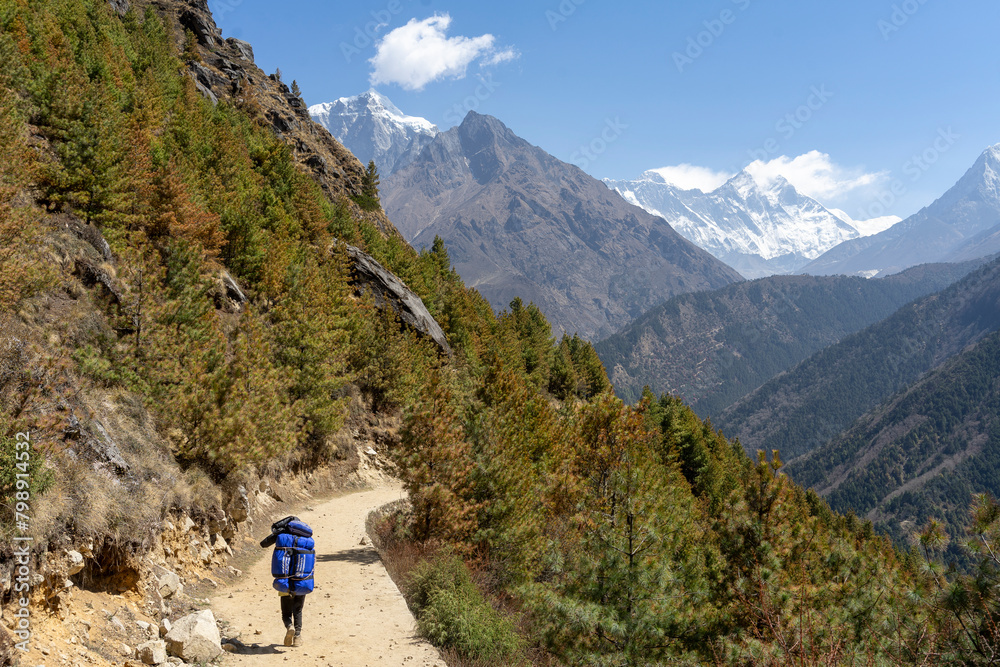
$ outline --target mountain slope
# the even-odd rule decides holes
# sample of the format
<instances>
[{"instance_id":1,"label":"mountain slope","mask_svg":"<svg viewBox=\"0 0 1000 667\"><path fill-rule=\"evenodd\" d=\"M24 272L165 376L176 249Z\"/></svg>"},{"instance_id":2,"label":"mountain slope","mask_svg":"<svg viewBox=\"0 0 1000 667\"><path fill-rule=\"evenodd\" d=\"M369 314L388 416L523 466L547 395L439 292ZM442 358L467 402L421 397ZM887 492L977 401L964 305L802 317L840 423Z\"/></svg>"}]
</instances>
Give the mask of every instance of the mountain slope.
<instances>
[{"instance_id":1,"label":"mountain slope","mask_svg":"<svg viewBox=\"0 0 1000 667\"><path fill-rule=\"evenodd\" d=\"M312 105L308 110L313 120L321 125L365 164L373 159L383 177L409 164L438 133L437 127L425 119L404 114L386 97L373 90L357 96L340 98L334 102Z\"/></svg>"},{"instance_id":2,"label":"mountain slope","mask_svg":"<svg viewBox=\"0 0 1000 667\"><path fill-rule=\"evenodd\" d=\"M887 319L812 356L793 370L770 381L722 413L715 422L730 436L738 438L747 449L780 449L783 459L790 461L813 450L838 434L860 416L928 371L1000 328L1000 261L995 260L943 291L907 305Z\"/></svg>"},{"instance_id":3,"label":"mountain slope","mask_svg":"<svg viewBox=\"0 0 1000 667\"><path fill-rule=\"evenodd\" d=\"M927 265L883 279L869 280L857 277L777 276L729 286L713 292L678 296L653 309L621 331L595 345L616 390L625 400L637 400L643 387L649 385L656 394L667 392L681 396L703 417L715 415L774 376L786 370L821 349L892 314L905 303L944 288L965 275L981 263L957 265Z\"/></svg>"},{"instance_id":4,"label":"mountain slope","mask_svg":"<svg viewBox=\"0 0 1000 667\"><path fill-rule=\"evenodd\" d=\"M804 267L802 272L817 275L846 274L850 275L894 272L918 264L989 256L1000 250L1000 144L987 149L957 184L940 198L921 211L886 231L873 236L846 242L832 249Z\"/></svg>"},{"instance_id":5,"label":"mountain slope","mask_svg":"<svg viewBox=\"0 0 1000 667\"><path fill-rule=\"evenodd\" d=\"M505 308L515 296L535 302L559 329L592 338L608 335L641 313L674 294L717 288L742 279L737 273L681 237L661 219L627 202L578 168L562 162L520 138L494 118L471 112L461 125L437 136L413 163L382 181L383 207L407 239L417 246L430 246L436 235L444 240L457 269L468 285L476 287L496 308Z\"/></svg>"},{"instance_id":6,"label":"mountain slope","mask_svg":"<svg viewBox=\"0 0 1000 667\"><path fill-rule=\"evenodd\" d=\"M855 422L847 431L786 468L786 472L801 484L815 487L837 511L852 510L866 516L901 542L931 518L946 520L954 537L961 537L974 492L1000 495L1000 353L1000 334L994 332Z\"/></svg>"},{"instance_id":7,"label":"mountain slope","mask_svg":"<svg viewBox=\"0 0 1000 667\"><path fill-rule=\"evenodd\" d=\"M853 221L827 209L818 202L797 192L794 187L781 177L765 185L760 185L748 171L743 171L712 192L704 193L698 190L684 190L671 185L657 171L648 171L635 181L604 181L628 200L663 218L683 236L750 278L793 272L842 242L862 236Z\"/></svg>"}]
</instances>

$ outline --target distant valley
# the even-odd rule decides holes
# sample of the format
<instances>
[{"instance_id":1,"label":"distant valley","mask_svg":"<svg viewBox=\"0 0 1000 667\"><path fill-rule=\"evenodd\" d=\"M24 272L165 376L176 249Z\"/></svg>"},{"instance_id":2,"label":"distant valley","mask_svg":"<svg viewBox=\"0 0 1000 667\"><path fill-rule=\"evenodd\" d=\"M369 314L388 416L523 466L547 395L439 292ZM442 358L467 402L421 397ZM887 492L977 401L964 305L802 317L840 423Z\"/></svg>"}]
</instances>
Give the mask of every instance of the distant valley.
<instances>
[{"instance_id":1,"label":"distant valley","mask_svg":"<svg viewBox=\"0 0 1000 667\"><path fill-rule=\"evenodd\" d=\"M960 264L925 265L882 279L841 276L776 276L733 285L715 291L674 297L644 315L621 331L595 345L618 395L630 401L636 401L645 385L657 394L668 393L680 396L701 416L714 418L733 403L774 377L842 338L886 318L906 303L949 286L982 262Z\"/></svg>"},{"instance_id":2,"label":"distant valley","mask_svg":"<svg viewBox=\"0 0 1000 667\"><path fill-rule=\"evenodd\" d=\"M786 461L793 461L821 446L850 426L852 422L894 394L1000 328L1000 261L993 261L944 290L909 304L884 320L844 339L812 356L790 371L773 379L713 419L728 436L738 438L748 450L779 449Z\"/></svg>"}]
</instances>

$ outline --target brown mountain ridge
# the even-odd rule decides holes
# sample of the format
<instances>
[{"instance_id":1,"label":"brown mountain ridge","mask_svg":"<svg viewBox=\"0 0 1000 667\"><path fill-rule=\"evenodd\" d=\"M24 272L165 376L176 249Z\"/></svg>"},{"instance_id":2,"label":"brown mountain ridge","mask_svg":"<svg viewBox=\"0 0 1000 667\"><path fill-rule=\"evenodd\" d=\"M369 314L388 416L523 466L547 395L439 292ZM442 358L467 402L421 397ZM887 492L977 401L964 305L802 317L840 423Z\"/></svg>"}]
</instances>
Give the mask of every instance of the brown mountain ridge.
<instances>
[{"instance_id":1,"label":"brown mountain ridge","mask_svg":"<svg viewBox=\"0 0 1000 667\"><path fill-rule=\"evenodd\" d=\"M737 272L681 237L665 221L629 204L599 181L520 138L496 118L471 112L461 125L438 135L413 163L382 181L382 202L386 212L406 238L416 246L430 246L436 235L443 239L455 266L467 284L476 287L495 308L504 308L516 297L535 302L558 329L593 339L609 335L655 305L676 294L714 289L742 280Z\"/></svg>"}]
</instances>

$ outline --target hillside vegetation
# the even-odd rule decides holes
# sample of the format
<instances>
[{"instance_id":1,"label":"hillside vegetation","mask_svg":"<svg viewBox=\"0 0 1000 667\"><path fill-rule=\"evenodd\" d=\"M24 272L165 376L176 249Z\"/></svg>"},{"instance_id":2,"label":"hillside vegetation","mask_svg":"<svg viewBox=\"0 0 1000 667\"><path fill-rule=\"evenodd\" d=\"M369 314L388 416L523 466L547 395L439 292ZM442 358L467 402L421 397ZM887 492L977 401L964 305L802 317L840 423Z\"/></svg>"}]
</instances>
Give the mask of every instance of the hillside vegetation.
<instances>
[{"instance_id":1,"label":"hillside vegetation","mask_svg":"<svg viewBox=\"0 0 1000 667\"><path fill-rule=\"evenodd\" d=\"M915 528L936 519L946 526L952 539L949 550L950 559L963 560L968 556L959 549L967 520L967 509L975 493L1000 494L1000 341L1000 333L994 333L953 358L854 423L849 430L787 468L799 483L817 488L839 512L854 511L875 521L877 526L902 543Z\"/></svg>"},{"instance_id":2,"label":"hillside vegetation","mask_svg":"<svg viewBox=\"0 0 1000 667\"><path fill-rule=\"evenodd\" d=\"M885 318L910 301L945 288L979 265L971 262L959 265L927 265L879 280L848 277L777 276L733 285L711 292L677 296L656 307L619 332L595 345L609 372L617 394L628 402L637 401L645 385L660 393L671 393L683 397L701 417L713 417L781 372L786 371L819 350Z\"/></svg>"},{"instance_id":3,"label":"hillside vegetation","mask_svg":"<svg viewBox=\"0 0 1000 667\"><path fill-rule=\"evenodd\" d=\"M787 373L773 379L719 415L714 421L729 436L738 438L750 451L757 448L778 449L789 462L822 445L848 427L856 419L962 350L1000 328L1000 261L994 260L941 292L906 305L890 317L817 353Z\"/></svg>"},{"instance_id":4,"label":"hillside vegetation","mask_svg":"<svg viewBox=\"0 0 1000 667\"><path fill-rule=\"evenodd\" d=\"M338 456L343 426L356 410L403 416L400 438L391 444L413 506L382 528L413 547L424 561L407 583L424 632L462 656L495 664L866 664L983 662L996 655L997 564L988 558L975 579L946 579L914 553L897 551L866 522L834 514L818 496L788 481L777 456L750 458L676 398L648 394L633 408L614 397L593 347L577 338L555 339L542 312L516 299L499 315L456 275L443 242L420 254L405 244L375 207L377 197L358 162L315 135L315 126L292 126L296 98L249 63L234 67L239 46L216 39L204 2L112 3L89 0L20 0L0 5L0 172L3 244L0 291L7 332L3 385L2 526L9 534L16 492L13 436L24 429L33 433L36 559L75 536L117 540L120 558L103 559L105 577L144 552L171 508L182 503L208 515L248 469L317 469ZM448 337L451 358L358 290L343 241L362 247L417 292ZM999 510L983 498L974 531L988 544L997 544ZM233 73L230 87L200 81L222 67ZM922 542L930 555L940 542L931 530ZM13 558L0 559L7 580ZM117 448L106 433L123 434Z\"/></svg>"}]
</instances>

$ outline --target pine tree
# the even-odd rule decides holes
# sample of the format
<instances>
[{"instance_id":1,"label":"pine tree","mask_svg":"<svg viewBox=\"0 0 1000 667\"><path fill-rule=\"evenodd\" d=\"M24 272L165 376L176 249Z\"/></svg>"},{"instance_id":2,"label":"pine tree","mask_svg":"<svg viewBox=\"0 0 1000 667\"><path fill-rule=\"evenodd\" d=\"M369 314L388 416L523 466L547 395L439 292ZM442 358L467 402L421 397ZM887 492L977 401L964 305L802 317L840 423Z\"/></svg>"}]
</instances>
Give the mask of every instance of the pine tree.
<instances>
[{"instance_id":1,"label":"pine tree","mask_svg":"<svg viewBox=\"0 0 1000 667\"><path fill-rule=\"evenodd\" d=\"M468 549L467 539L476 531L479 506L474 500L473 465L469 443L465 439L460 420L453 402L453 396L443 376L446 371L434 370L420 400L407 420L401 434L402 443L400 461L405 472L404 483L413 506L413 532L418 541L440 540L453 545L460 551Z\"/></svg>"},{"instance_id":2,"label":"pine tree","mask_svg":"<svg viewBox=\"0 0 1000 667\"><path fill-rule=\"evenodd\" d=\"M318 452L322 450L327 438L332 435L343 425L347 400L341 393L348 379L347 362L349 351L349 318L347 268L340 253L321 264L309 255L302 266L289 267L287 288L277 296L278 304L272 313L278 362L292 373L290 396L303 420L304 438Z\"/></svg>"},{"instance_id":3,"label":"pine tree","mask_svg":"<svg viewBox=\"0 0 1000 667\"><path fill-rule=\"evenodd\" d=\"M581 410L578 465L590 491L576 520L581 541L565 554L566 562L554 585L534 585L535 610L542 622L547 647L570 664L649 665L680 657L690 659L689 651L698 647L701 624L709 625L712 611L703 582L692 506L684 484L675 471L660 467L651 456L650 440L655 436L645 428L643 415L622 405L619 400L604 396Z\"/></svg>"},{"instance_id":4,"label":"pine tree","mask_svg":"<svg viewBox=\"0 0 1000 667\"><path fill-rule=\"evenodd\" d=\"M361 193L354 199L363 210L377 210L381 207L379 196L380 177L376 166L373 159L368 164L362 176Z\"/></svg>"}]
</instances>

